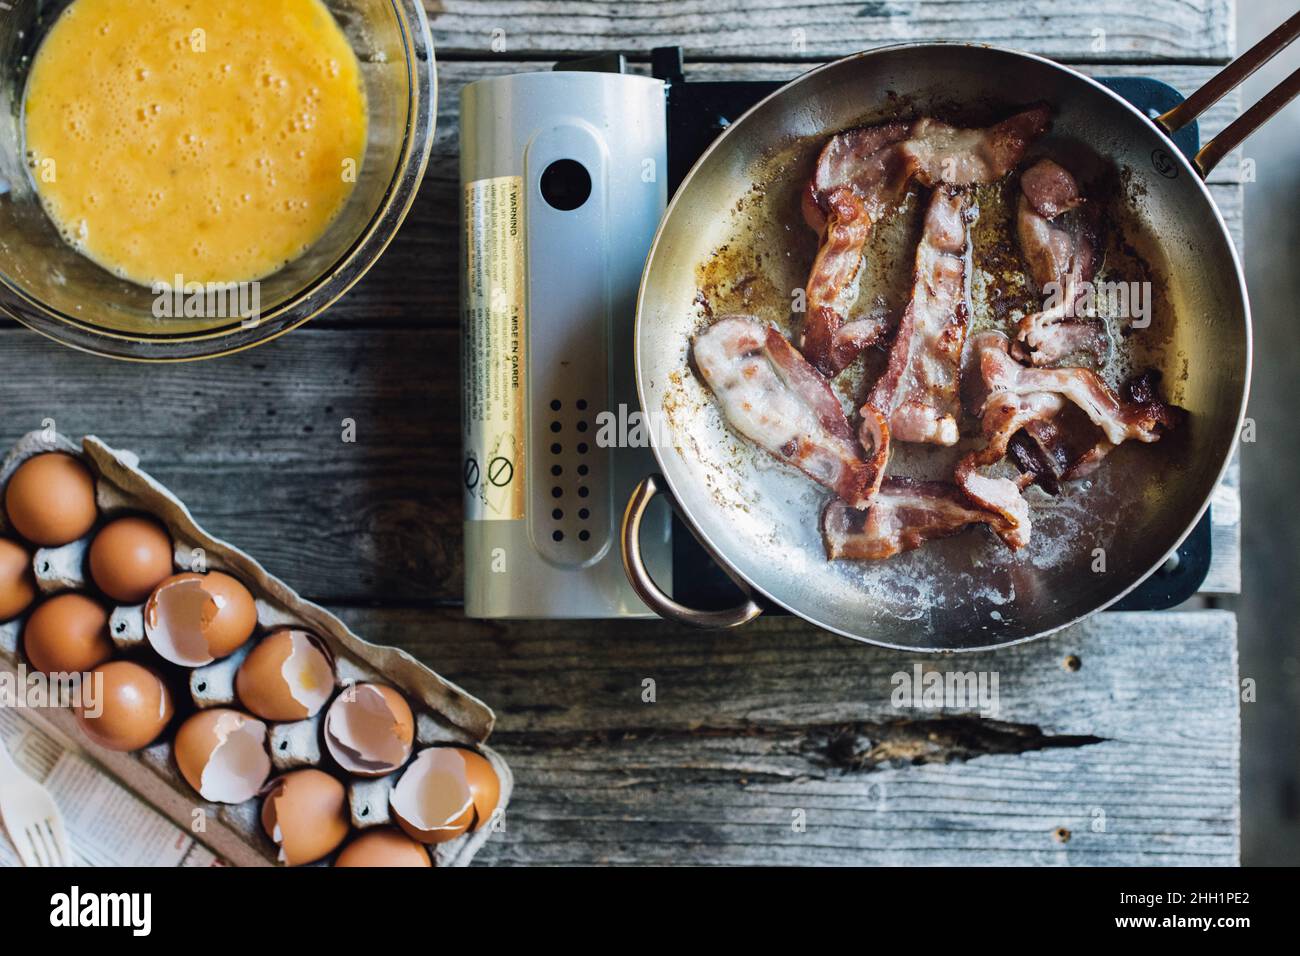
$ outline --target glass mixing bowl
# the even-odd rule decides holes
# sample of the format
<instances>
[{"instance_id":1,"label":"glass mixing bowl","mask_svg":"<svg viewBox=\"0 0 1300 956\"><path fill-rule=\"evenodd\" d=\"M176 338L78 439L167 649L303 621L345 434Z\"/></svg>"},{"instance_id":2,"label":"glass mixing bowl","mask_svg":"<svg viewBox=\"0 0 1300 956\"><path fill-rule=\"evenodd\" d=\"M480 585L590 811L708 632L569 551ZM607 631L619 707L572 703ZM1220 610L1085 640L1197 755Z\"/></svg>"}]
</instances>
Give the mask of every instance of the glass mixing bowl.
<instances>
[{"instance_id":1,"label":"glass mixing bowl","mask_svg":"<svg viewBox=\"0 0 1300 956\"><path fill-rule=\"evenodd\" d=\"M153 291L117 277L68 246L44 212L25 163L22 112L28 69L44 35L71 0L10 0L0 6L0 311L66 345L111 357L145 361L180 361L216 356L260 344L301 325L333 304L368 271L391 241L412 204L427 165L436 117L435 59L428 24L421 0L324 0L344 30L361 63L369 107L369 132L366 152L354 192L329 229L304 255L260 282L260 321L243 323L239 318L155 318Z\"/></svg>"}]
</instances>

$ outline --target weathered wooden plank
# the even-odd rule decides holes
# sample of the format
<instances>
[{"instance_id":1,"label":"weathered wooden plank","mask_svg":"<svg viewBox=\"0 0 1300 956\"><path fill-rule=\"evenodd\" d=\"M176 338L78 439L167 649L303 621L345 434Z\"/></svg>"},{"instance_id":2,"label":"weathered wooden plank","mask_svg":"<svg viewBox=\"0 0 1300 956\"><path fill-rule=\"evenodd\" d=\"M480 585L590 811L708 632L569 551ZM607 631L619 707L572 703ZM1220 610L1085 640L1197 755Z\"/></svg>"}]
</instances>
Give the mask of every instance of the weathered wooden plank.
<instances>
[{"instance_id":1,"label":"weathered wooden plank","mask_svg":"<svg viewBox=\"0 0 1300 956\"><path fill-rule=\"evenodd\" d=\"M729 634L700 633L657 623L470 622L451 612L352 609L342 615L369 640L400 644L495 706L499 719L493 742L512 764L518 784L506 831L478 859L495 863L880 864L1236 864L1238 852L1238 717L1235 618L1226 612L1102 615L1052 638L991 654L925 660L925 667L998 675L998 720L980 719L972 706L929 711L892 706L895 673L910 673L918 657L859 646L790 620L770 619ZM654 682L654 702L643 701L647 679ZM793 828L799 810L806 816L806 831Z\"/></svg>"},{"instance_id":2,"label":"weathered wooden plank","mask_svg":"<svg viewBox=\"0 0 1300 956\"><path fill-rule=\"evenodd\" d=\"M144 368L76 354L21 329L0 330L5 372L0 380L0 446L7 447L21 434L52 418L66 435L97 434L114 447L139 451L145 468L174 490L211 532L251 552L305 595L351 601L419 601L460 596L459 374L455 331L326 332L304 329L261 348L211 363ZM355 442L343 442L344 420L355 422Z\"/></svg>"},{"instance_id":3,"label":"weathered wooden plank","mask_svg":"<svg viewBox=\"0 0 1300 956\"><path fill-rule=\"evenodd\" d=\"M953 38L1023 48L1054 57L1091 61L1173 59L1226 60L1233 54L1235 10L1231 0L1151 0L1138 6L1123 0L1100 0L1084 5L1054 3L1049 0L889 0L867 3L844 0L647 0L517 0L489 4L471 0L426 0L436 46L443 55L474 56L604 51L614 49L645 52L658 45L680 45L700 57L823 59L889 43Z\"/></svg>"}]
</instances>

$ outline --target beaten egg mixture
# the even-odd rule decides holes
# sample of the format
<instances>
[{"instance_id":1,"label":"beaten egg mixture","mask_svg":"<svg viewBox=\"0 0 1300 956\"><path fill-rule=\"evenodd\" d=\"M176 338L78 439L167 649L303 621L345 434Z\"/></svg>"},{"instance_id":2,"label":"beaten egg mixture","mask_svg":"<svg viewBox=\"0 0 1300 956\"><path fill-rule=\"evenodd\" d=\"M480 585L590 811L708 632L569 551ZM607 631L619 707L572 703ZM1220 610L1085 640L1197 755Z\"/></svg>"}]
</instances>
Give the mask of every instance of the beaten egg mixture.
<instances>
[{"instance_id":1,"label":"beaten egg mixture","mask_svg":"<svg viewBox=\"0 0 1300 956\"><path fill-rule=\"evenodd\" d=\"M68 242L102 267L136 283L252 281L271 274L306 251L324 233L350 196L364 155L367 136L367 107L359 63L340 26L320 0L74 0L51 29L33 61L25 98L25 144L32 177L45 208Z\"/></svg>"}]
</instances>

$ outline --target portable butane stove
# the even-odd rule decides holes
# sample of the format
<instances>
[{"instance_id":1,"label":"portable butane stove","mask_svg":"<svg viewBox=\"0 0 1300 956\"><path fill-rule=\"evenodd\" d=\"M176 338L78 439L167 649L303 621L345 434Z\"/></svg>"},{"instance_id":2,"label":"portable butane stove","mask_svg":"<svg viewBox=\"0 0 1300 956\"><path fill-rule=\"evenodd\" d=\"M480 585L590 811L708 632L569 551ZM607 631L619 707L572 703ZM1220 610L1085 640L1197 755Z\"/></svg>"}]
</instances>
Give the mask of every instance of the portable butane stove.
<instances>
[{"instance_id":1,"label":"portable butane stove","mask_svg":"<svg viewBox=\"0 0 1300 956\"><path fill-rule=\"evenodd\" d=\"M630 74L624 55L614 54L557 64L556 70L483 79L464 87L461 100L462 324L465 612L473 618L603 618L652 616L626 582L617 543L622 510L637 481L656 470L653 456L643 442L633 368L635 301L643 265L668 198L709 144L742 113L782 84L762 81L685 82L680 48L653 50L651 76ZM657 500L640 533L645 560L657 582L684 604L705 608L734 605L736 587L710 560L688 530ZM1172 560L1115 607L1130 610L1162 609L1189 599L1204 579L1210 563L1210 517L1208 513ZM1177 90L1146 78L1109 78L1101 81L1153 116L1182 100ZM1197 132L1184 128L1178 145L1191 156L1197 148Z\"/></svg>"}]
</instances>

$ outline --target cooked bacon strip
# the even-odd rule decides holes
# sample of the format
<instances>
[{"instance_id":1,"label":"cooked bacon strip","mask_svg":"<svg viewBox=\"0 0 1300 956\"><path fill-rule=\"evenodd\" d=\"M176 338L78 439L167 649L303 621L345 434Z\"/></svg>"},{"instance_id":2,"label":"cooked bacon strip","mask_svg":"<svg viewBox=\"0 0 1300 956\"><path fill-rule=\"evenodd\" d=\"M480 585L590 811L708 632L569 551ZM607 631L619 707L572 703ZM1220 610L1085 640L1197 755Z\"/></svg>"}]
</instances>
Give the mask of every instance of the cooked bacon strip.
<instances>
[{"instance_id":1,"label":"cooked bacon strip","mask_svg":"<svg viewBox=\"0 0 1300 956\"><path fill-rule=\"evenodd\" d=\"M866 508L882 480L888 447L876 448L871 460L864 460L839 402L828 383L776 329L767 327L750 317L736 316L721 319L694 338L693 353L696 367L721 404L725 417L734 429L782 461L793 465L855 507Z\"/></svg>"},{"instance_id":2,"label":"cooked bacon strip","mask_svg":"<svg viewBox=\"0 0 1300 956\"><path fill-rule=\"evenodd\" d=\"M1093 472L1115 445L1084 411L1072 406L1054 417L1029 423L1012 441L1010 450L1018 466L1049 492L1055 494L1061 482L1082 478ZM1160 375L1156 370L1149 370L1125 382L1121 403L1128 419L1149 423L1152 429L1163 432L1178 426L1187 415L1183 409L1165 404L1158 396L1157 386Z\"/></svg>"},{"instance_id":3,"label":"cooked bacon strip","mask_svg":"<svg viewBox=\"0 0 1300 956\"><path fill-rule=\"evenodd\" d=\"M999 521L990 525L1004 543L1012 550L1018 550L1028 545L1031 539L1032 526L1028 504L1022 496L1022 486L1011 479L986 475L979 472L967 458L960 461L955 473L955 480L967 497L979 507L998 516Z\"/></svg>"},{"instance_id":4,"label":"cooked bacon strip","mask_svg":"<svg viewBox=\"0 0 1300 956\"><path fill-rule=\"evenodd\" d=\"M858 296L857 280L865 244L873 225L902 200L914 169L894 146L907 133L907 124L892 123L836 135L824 148L803 206L806 220L821 233L821 243L807 282L807 314L799 347L820 371L831 376L845 368L862 351L853 347L862 337L841 335L851 306Z\"/></svg>"},{"instance_id":5,"label":"cooked bacon strip","mask_svg":"<svg viewBox=\"0 0 1300 956\"><path fill-rule=\"evenodd\" d=\"M896 315L885 311L880 311L847 322L836 331L833 337L831 346L836 365L841 369L845 367L867 348L885 339L890 331L898 325Z\"/></svg>"},{"instance_id":6,"label":"cooked bacon strip","mask_svg":"<svg viewBox=\"0 0 1300 956\"><path fill-rule=\"evenodd\" d=\"M963 457L955 470L954 479L972 502L998 514L1003 521L998 534L1013 551L1029 544L1032 530L1028 504L1022 496L1023 487L1035 479L1037 472L1019 482L986 474L981 471L1004 459L1014 436L1024 428L1053 418L1065 408L1065 401L1054 393L1034 393L1019 395L1004 388L1006 371L999 362L1003 359L1009 362L1007 337L998 332L985 332L971 338L964 361L962 390L967 409L980 418L985 447Z\"/></svg>"},{"instance_id":7,"label":"cooked bacon strip","mask_svg":"<svg viewBox=\"0 0 1300 956\"><path fill-rule=\"evenodd\" d=\"M998 379L982 375L983 391L964 388L968 395L973 391L983 395L974 410L980 415L985 447L970 453L959 462L954 475L957 485L980 507L994 512L1000 516L1002 523L995 531L1013 551L1029 544L1032 528L1028 505L1022 495L1022 488L1033 476L1023 483L984 474L981 470L997 463L1007 454L1009 443L1021 429L1039 422L1050 420L1064 409L1066 403L1060 396L1050 393L1033 393L1021 396L998 388ZM1000 332L978 334L971 342L971 350L975 356L977 375L984 370L987 352L999 354L999 347L1006 348L1006 338Z\"/></svg>"},{"instance_id":8,"label":"cooked bacon strip","mask_svg":"<svg viewBox=\"0 0 1300 956\"><path fill-rule=\"evenodd\" d=\"M1028 422L1010 441L1008 451L1017 467L1051 495L1058 494L1063 482L1085 477L1094 471L1101 461L1115 446L1106 440L1102 432L1081 411L1068 405L1062 412L1052 417Z\"/></svg>"},{"instance_id":9,"label":"cooked bacon strip","mask_svg":"<svg viewBox=\"0 0 1300 956\"><path fill-rule=\"evenodd\" d=\"M942 184L962 186L996 181L1016 166L1030 142L1047 128L1051 111L1044 105L1020 113L986 129L958 129L929 118L910 123L894 122L849 130L832 137L823 148L802 205L805 219L823 238L807 284L807 314L799 348L825 375L836 375L860 353L861 336L838 337L858 292L856 285L864 246L873 225L900 203L913 177L930 187Z\"/></svg>"},{"instance_id":10,"label":"cooked bacon strip","mask_svg":"<svg viewBox=\"0 0 1300 956\"><path fill-rule=\"evenodd\" d=\"M1017 213L1017 231L1022 252L1029 264L1032 279L1045 293L1050 286L1056 290L1047 309L1023 317L1017 331L1016 356L1040 366L1056 364L1066 356L1087 351L1100 361L1110 347L1101 321L1076 317L1073 309L1084 291L1083 284L1092 280L1096 266L1096 240L1090 224L1080 219L1068 227L1053 220L1084 203L1076 181L1068 171L1050 159L1041 159L1022 174Z\"/></svg>"},{"instance_id":11,"label":"cooked bacon strip","mask_svg":"<svg viewBox=\"0 0 1300 956\"><path fill-rule=\"evenodd\" d=\"M923 118L914 125L903 149L913 160L918 169L917 176L928 187L941 183L954 186L967 186L998 181L1018 165L1027 147L1050 126L1051 112L1047 105L1038 105L1014 115L990 127L982 129L960 129L930 118Z\"/></svg>"},{"instance_id":12,"label":"cooked bacon strip","mask_svg":"<svg viewBox=\"0 0 1300 956\"><path fill-rule=\"evenodd\" d=\"M825 229L830 211L829 198L836 189L847 188L862 199L874 220L905 190L913 170L897 151L885 149L906 139L913 127L910 123L894 121L873 126L856 128L832 136L823 147L804 199L803 210L806 221L813 230L820 233Z\"/></svg>"},{"instance_id":13,"label":"cooked bacon strip","mask_svg":"<svg viewBox=\"0 0 1300 956\"><path fill-rule=\"evenodd\" d=\"M957 418L961 407L958 392L960 361L969 313L966 291L969 194L940 188L934 191L925 218L923 234L916 253L912 297L904 311L890 351L887 367L872 389L866 404L887 417L894 440L951 445L958 440Z\"/></svg>"},{"instance_id":14,"label":"cooked bacon strip","mask_svg":"<svg viewBox=\"0 0 1300 956\"><path fill-rule=\"evenodd\" d=\"M869 509L864 511L851 508L840 499L832 499L822 511L821 528L827 555L829 560L850 559L880 560L919 547L927 541L956 534L975 524L985 524L998 528L1002 519L995 513L972 507L955 485L943 482L892 477L885 480Z\"/></svg>"},{"instance_id":15,"label":"cooked bacon strip","mask_svg":"<svg viewBox=\"0 0 1300 956\"><path fill-rule=\"evenodd\" d=\"M1081 205L1084 201L1076 181L1069 172L1057 163L1049 159L1041 159L1023 172L1020 183L1022 193L1040 217L1051 221L1061 214Z\"/></svg>"},{"instance_id":16,"label":"cooked bacon strip","mask_svg":"<svg viewBox=\"0 0 1300 956\"><path fill-rule=\"evenodd\" d=\"M1153 371L1127 383L1123 402L1089 369L1032 369L1019 365L1009 354L1009 340L999 332L984 332L971 339L962 389L969 409L980 417L985 447L964 457L956 470L956 482L981 506L999 511L1010 524L1028 511L1019 490L1026 484L1037 481L1054 494L1060 482L1088 474L1113 447L1129 438L1152 443L1181 421L1185 412L1158 399ZM979 471L1001 460L1010 449L1025 475L1019 482L986 476Z\"/></svg>"},{"instance_id":17,"label":"cooked bacon strip","mask_svg":"<svg viewBox=\"0 0 1300 956\"><path fill-rule=\"evenodd\" d=\"M1146 443L1158 441L1164 431L1175 426L1182 417L1181 411L1158 400L1150 380L1145 379L1130 391L1136 398L1123 403L1095 372L1082 368L1040 369L1024 367L1010 357L1008 340L999 333L982 333L973 345L979 352L981 373L988 390L998 399L1003 393L1021 397L1039 393L1054 393L1073 403L1100 429L1107 440L1116 445L1131 438Z\"/></svg>"},{"instance_id":18,"label":"cooked bacon strip","mask_svg":"<svg viewBox=\"0 0 1300 956\"><path fill-rule=\"evenodd\" d=\"M883 323L866 320L846 323L845 317L857 295L856 279L861 262L862 252L873 222L863 199L849 187L838 187L827 198L830 212L821 244L813 265L807 287L808 318L804 324L801 348L805 355L820 357L814 363L822 373L833 375L845 368L862 350L882 338L888 327Z\"/></svg>"}]
</instances>

